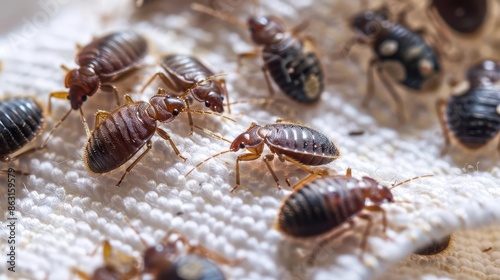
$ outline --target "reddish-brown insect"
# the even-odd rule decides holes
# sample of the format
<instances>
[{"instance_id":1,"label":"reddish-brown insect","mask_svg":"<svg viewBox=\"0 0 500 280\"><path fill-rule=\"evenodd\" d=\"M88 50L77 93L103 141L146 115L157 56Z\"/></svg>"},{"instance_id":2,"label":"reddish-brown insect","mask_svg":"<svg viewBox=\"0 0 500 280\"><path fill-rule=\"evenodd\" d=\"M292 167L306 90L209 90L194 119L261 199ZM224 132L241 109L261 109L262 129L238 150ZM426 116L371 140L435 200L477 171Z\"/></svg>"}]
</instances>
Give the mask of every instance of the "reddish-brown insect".
<instances>
[{"instance_id":1,"label":"reddish-brown insect","mask_svg":"<svg viewBox=\"0 0 500 280\"><path fill-rule=\"evenodd\" d=\"M160 72L155 73L144 86L141 91L142 91L158 76L166 86L170 89L177 92L185 92L181 97L191 94L196 100L203 103L214 112L222 113L224 111L223 104L225 95L229 113L230 113L228 97L228 93L226 87L225 80L220 78L196 58L192 56L179 54L172 54L162 58L160 64L166 73Z\"/></svg>"},{"instance_id":2,"label":"reddish-brown insect","mask_svg":"<svg viewBox=\"0 0 500 280\"><path fill-rule=\"evenodd\" d=\"M224 280L226 278L216 263L230 265L237 263L232 262L200 245L191 245L189 241L179 232L171 229L159 245L149 246L143 241L142 241L146 249L143 255L143 274L150 274L154 279L185 280L189 279L198 280L208 279L213 280ZM183 246L180 251L178 245Z\"/></svg>"},{"instance_id":3,"label":"reddish-brown insect","mask_svg":"<svg viewBox=\"0 0 500 280\"><path fill-rule=\"evenodd\" d=\"M102 256L104 264L94 270L94 272L90 275L80 269L74 268L71 271L82 279L89 280L122 280L135 279L140 272L140 265L138 260L134 257L123 254L123 253L114 251L108 240L102 241Z\"/></svg>"},{"instance_id":4,"label":"reddish-brown insect","mask_svg":"<svg viewBox=\"0 0 500 280\"><path fill-rule=\"evenodd\" d=\"M88 97L92 96L100 89L111 89L114 93L119 105L119 100L118 93L115 87L110 83L137 69L140 61L147 54L147 43L145 39L133 31L122 31L109 34L109 35L95 39L91 43L80 49L77 55L76 61L80 68L71 70L64 66L61 67L68 72L65 79L65 86L70 91L52 92L49 98L49 114L51 110L51 98L68 99L70 102L71 108L54 128L50 135L65 120L72 110L80 110L80 116L88 135L90 131L85 121L81 107Z\"/></svg>"},{"instance_id":5,"label":"reddish-brown insect","mask_svg":"<svg viewBox=\"0 0 500 280\"><path fill-rule=\"evenodd\" d=\"M169 142L177 156L185 161L186 159L180 153L167 132L158 127L157 122L166 123L172 122L181 112L204 114L212 114L217 115L229 120L232 120L217 113L189 109L187 103L178 97L172 97L166 94L163 89L160 89L157 94L150 98L149 103L140 101L135 102L128 96L126 96L126 104L118 107L111 112L99 111L96 116L95 128L90 135L85 148L84 155L84 161L87 168L91 173L101 174L109 172L119 167L128 161L146 144L146 150L135 159L126 170L117 184L118 187L125 177L130 171L146 154L152 147L151 137L156 133L165 140Z\"/></svg>"},{"instance_id":6,"label":"reddish-brown insect","mask_svg":"<svg viewBox=\"0 0 500 280\"><path fill-rule=\"evenodd\" d=\"M320 240L309 259L309 264L313 262L319 250L332 240L354 227L354 217L365 219L368 223L362 237L361 248L364 253L372 224L372 216L361 212L363 210L382 212L382 222L384 235L387 227L387 219L385 211L380 204L394 201L391 189L403 184L417 178L426 177L431 175L420 176L410 179L395 185L391 188L382 185L370 177L364 177L360 180L351 177L351 169L348 169L345 176L332 176L313 179L307 178L299 182L292 193L284 199L279 211L275 226L277 230L292 238L313 238L320 237ZM344 228L333 231L346 223L350 224L348 228ZM366 205L367 199L371 201L371 205Z\"/></svg>"},{"instance_id":7,"label":"reddish-brown insect","mask_svg":"<svg viewBox=\"0 0 500 280\"><path fill-rule=\"evenodd\" d=\"M454 240L454 239L453 235L448 235L443 237L443 238L432 242L426 246L418 249L415 253L415 254L424 256L435 255L440 254L446 251L451 247Z\"/></svg>"},{"instance_id":8,"label":"reddish-brown insect","mask_svg":"<svg viewBox=\"0 0 500 280\"><path fill-rule=\"evenodd\" d=\"M311 104L318 101L324 89L324 77L322 68L313 43L309 38L297 35L308 25L305 23L300 25L291 31L288 31L282 19L276 16L258 16L250 17L246 23L229 15L202 5L194 3L191 7L196 10L213 16L249 30L251 34L252 41L256 44L263 47L261 51L248 53L244 54L240 54L239 58L256 57L261 54L264 62L263 70L267 85L271 94L275 94L269 78L273 79L283 92L293 99L302 103Z\"/></svg>"},{"instance_id":9,"label":"reddish-brown insect","mask_svg":"<svg viewBox=\"0 0 500 280\"><path fill-rule=\"evenodd\" d=\"M245 149L250 152L238 156L236 163L236 186L230 191L233 192L240 184L240 161L252 161L260 158L266 145L270 148L271 154L265 155L264 160L279 189L280 187L279 181L269 163L277 155L280 160L290 162L310 173L311 176L324 175L326 170L314 171L307 166L315 166L324 165L329 163L340 157L340 153L336 145L323 134L311 128L302 125L290 123L277 122L277 123L260 126L254 123L244 132L233 140L229 150L221 152L210 157L198 164L185 175L187 176L195 169L205 162L220 155L231 152L236 152L241 149Z\"/></svg>"}]
</instances>

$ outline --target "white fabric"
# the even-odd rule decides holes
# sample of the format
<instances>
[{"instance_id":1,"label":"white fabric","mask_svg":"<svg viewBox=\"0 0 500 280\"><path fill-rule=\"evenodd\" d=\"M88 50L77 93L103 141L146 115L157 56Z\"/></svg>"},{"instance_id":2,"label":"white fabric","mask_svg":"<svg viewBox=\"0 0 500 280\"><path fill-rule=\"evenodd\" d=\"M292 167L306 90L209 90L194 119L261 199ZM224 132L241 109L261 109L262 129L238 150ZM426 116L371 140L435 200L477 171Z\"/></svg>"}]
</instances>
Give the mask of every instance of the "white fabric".
<instances>
[{"instance_id":1,"label":"white fabric","mask_svg":"<svg viewBox=\"0 0 500 280\"><path fill-rule=\"evenodd\" d=\"M235 182L235 154L228 154L206 163L188 177L184 176L194 165L213 154L228 149L228 144L197 132L190 137L186 115L165 126L187 163L176 157L170 146L158 136L153 136L153 149L131 172L120 188L114 186L125 168L103 176L91 177L86 171L81 157L86 138L78 114L73 113L51 139L47 150L22 159L20 168L33 174L17 185L17 273L6 275L5 219L1 227L0 279L45 279L69 279L72 266L91 273L102 262L100 255L88 256L103 239L109 239L116 250L139 257L144 248L124 218L130 219L150 245L159 242L168 229L178 229L195 243L200 243L230 259L244 259L237 267L221 267L230 279L333 279L402 279L406 274L410 278L458 277L457 270L468 277L495 279L499 274L498 251L500 247L495 229L464 233L469 242L455 243L450 272L440 271L439 265L422 267L409 260L399 263L418 247L460 229L481 227L498 222L500 215L498 204L500 176L497 155L493 152L478 156L455 148L446 156L439 156L444 141L432 106L416 106L427 102L402 90L413 118L405 124L398 123L392 109L382 101L386 96L383 86L377 86L378 95L367 110L360 105L365 88L367 48L356 48L349 60L333 60L332 53L352 34L343 22L359 6L338 1L300 0L263 2L260 12L280 14L292 26L308 18L310 25L304 33L314 36L328 81L320 103L314 107L297 104L279 92L275 96L284 100L280 106L237 105L232 108L237 125L213 116L194 116L197 124L232 139L254 122L265 125L281 117L292 119L320 130L337 143L343 157L327 166L333 172L343 173L350 166L355 177L370 176L387 185L423 174L435 174L433 178L422 178L393 190L395 199L402 202L384 206L388 219L387 239L382 238L380 215L374 214L374 225L365 255L360 259L359 241L366 222L360 220L355 229L325 248L316 267L308 267L292 243L272 228L280 203L291 190L278 190L262 159L242 163L242 186L232 196L229 192ZM62 64L74 68L75 44L87 44L92 38L116 30L132 28L148 38L152 49L146 63L153 64L161 54L176 52L196 55L217 72L226 72L231 101L269 96L257 60L245 62L238 75L235 54L253 50L246 31L190 10L188 1L158 1L138 12L132 12L132 4L124 1L96 1L74 2L53 0L54 8L46 11L37 3L5 31L0 42L0 53L4 68L0 75L0 95L30 95L46 103L49 92L64 89L64 73L58 67ZM149 67L117 85L121 92L131 93L133 99L147 101L159 84L154 84L142 95L136 93L146 79L159 68ZM97 93L83 107L88 122L92 128L96 109L111 110L115 104L113 94ZM253 7L242 2L219 0L220 7L243 19L255 11ZM283 186L286 175L296 181L306 174L291 165L276 161L274 165ZM66 100L53 100L54 109L45 132L36 142L40 142L69 107ZM50 21L45 23L35 18L48 11ZM363 136L348 136L349 131L364 130ZM5 188L0 188L2 201L6 200ZM305 248L313 246L315 242L307 242Z\"/></svg>"}]
</instances>

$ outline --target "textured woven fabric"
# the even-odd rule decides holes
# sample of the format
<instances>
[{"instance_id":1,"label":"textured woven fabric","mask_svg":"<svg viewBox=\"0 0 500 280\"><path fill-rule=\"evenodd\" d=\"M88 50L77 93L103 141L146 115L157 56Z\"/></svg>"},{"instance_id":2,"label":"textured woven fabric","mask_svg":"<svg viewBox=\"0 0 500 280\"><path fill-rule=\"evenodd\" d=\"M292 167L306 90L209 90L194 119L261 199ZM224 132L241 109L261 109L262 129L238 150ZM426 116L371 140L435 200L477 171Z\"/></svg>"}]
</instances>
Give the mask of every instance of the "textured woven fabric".
<instances>
[{"instance_id":1,"label":"textured woven fabric","mask_svg":"<svg viewBox=\"0 0 500 280\"><path fill-rule=\"evenodd\" d=\"M410 119L406 124L399 123L383 86L377 86L377 96L367 109L360 105L365 90L367 57L371 54L369 48L355 48L349 59L334 60L333 52L352 35L344 20L358 9L358 3L328 0L262 1L259 13L280 14L292 27L307 18L311 25L303 32L313 36L325 69L327 85L319 103L311 107L297 104L278 91L275 97L283 101L264 106L243 104L232 106L235 124L214 116L194 116L195 123L232 140L252 123L267 124L283 117L294 120L319 130L335 141L343 156L327 166L331 173L343 173L350 166L355 177L369 176L387 185L424 174L435 174L430 178L422 178L392 190L397 203L383 206L388 216L387 238L383 238L380 215L375 213L366 251L361 259L359 243L366 221L356 219L356 227L320 251L316 265L309 268L304 262L315 241L301 243L286 239L272 227L281 202L290 190L278 190L262 159L242 163L242 187L233 194L228 193L235 183L235 154L226 154L203 165L189 176L184 176L195 164L216 153L228 149L228 144L196 131L190 137L187 116L181 116L173 122L162 126L170 135L187 162L177 157L168 143L156 135L152 138L153 148L133 170L119 188L115 187L126 166L110 174L91 176L85 169L81 153L87 139L77 113L73 113L55 133L46 150L21 159L17 168L32 173L16 185L17 226L16 231L16 273L8 273L5 216L0 231L0 279L70 279L72 267L91 273L102 262L100 254L88 255L107 238L116 249L139 258L144 248L139 237L129 225L127 219L136 226L148 244L158 243L169 229L177 229L194 243L202 244L229 259L242 259L236 267L221 266L229 279L333 279L394 279L411 278L434 279L438 277L495 279L500 269L498 227L457 233L455 245L444 258L449 269L443 270L440 259L425 262L406 257L417 248L456 230L487 226L499 221L500 171L495 147L477 154L453 148L448 155L439 156L444 143L433 107L432 95L421 97L401 90ZM0 79L1 96L33 96L45 103L50 92L64 89L64 72L58 67L62 64L74 68L75 44L87 44L93 37L117 30L132 28L146 37L152 47L145 63L154 65L157 58L166 53L195 54L216 72L226 73L231 102L269 96L260 68L260 59L246 61L237 74L236 53L252 51L255 47L249 42L247 31L190 10L190 1L155 1L135 11L132 4L121 1L57 1L37 2L21 17L10 16L0 40L0 58L4 64ZM154 84L142 94L137 93L144 82L160 68L149 66L117 84L119 91L129 93L134 100L148 100L159 84ZM113 94L97 93L84 104L83 111L92 128L96 110L111 110L115 105ZM214 1L218 8L244 19L256 11L253 6L243 1ZM48 132L69 108L67 100L53 100L53 113L47 116L47 128L36 144L48 136ZM274 160L273 165L283 185L285 176L295 182L307 174L291 165ZM7 188L0 188L2 212L6 212ZM349 131L365 131L362 136L350 136ZM50 3L52 9L40 3Z\"/></svg>"}]
</instances>

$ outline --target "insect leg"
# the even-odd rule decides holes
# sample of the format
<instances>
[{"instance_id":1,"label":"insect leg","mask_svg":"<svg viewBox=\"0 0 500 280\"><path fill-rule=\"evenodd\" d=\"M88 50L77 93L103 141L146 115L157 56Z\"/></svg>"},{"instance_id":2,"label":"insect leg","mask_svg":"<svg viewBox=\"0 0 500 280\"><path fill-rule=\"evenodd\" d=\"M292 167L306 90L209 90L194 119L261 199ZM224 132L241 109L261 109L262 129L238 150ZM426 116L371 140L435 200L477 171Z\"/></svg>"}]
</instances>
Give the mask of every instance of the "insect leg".
<instances>
[{"instance_id":1,"label":"insect leg","mask_svg":"<svg viewBox=\"0 0 500 280\"><path fill-rule=\"evenodd\" d=\"M231 114L229 98L228 91L226 86L226 82L225 79L221 79L220 82L222 86L224 93L226 97L226 105L227 103L228 114Z\"/></svg>"},{"instance_id":2,"label":"insect leg","mask_svg":"<svg viewBox=\"0 0 500 280\"><path fill-rule=\"evenodd\" d=\"M177 91L177 86L162 72L157 72L151 77L141 89L140 92L143 93L146 88L153 82L155 78L159 77L165 85L169 88Z\"/></svg>"},{"instance_id":3,"label":"insect leg","mask_svg":"<svg viewBox=\"0 0 500 280\"><path fill-rule=\"evenodd\" d=\"M269 155L265 155L263 159L265 163L268 168L268 169L273 177L277 185L277 188L280 189L282 189L281 188L278 177L276 175L269 162L273 161L274 157L274 154L267 154Z\"/></svg>"},{"instance_id":4,"label":"insect leg","mask_svg":"<svg viewBox=\"0 0 500 280\"><path fill-rule=\"evenodd\" d=\"M51 112L51 108L52 108L51 104L51 100L52 98L63 99L67 99L69 93L65 91L60 91L56 92L51 92L49 96L48 107L48 111L49 115Z\"/></svg>"},{"instance_id":5,"label":"insect leg","mask_svg":"<svg viewBox=\"0 0 500 280\"><path fill-rule=\"evenodd\" d=\"M297 189L301 187L314 179L318 176L324 176L328 175L328 174L327 170L319 170L309 175L298 182L291 188L296 189Z\"/></svg>"},{"instance_id":6,"label":"insect leg","mask_svg":"<svg viewBox=\"0 0 500 280\"><path fill-rule=\"evenodd\" d=\"M160 135L159 136L168 141L176 154L179 157L184 161L188 160L186 158L181 155L178 149L172 140L168 133L160 128L156 128L156 132Z\"/></svg>"},{"instance_id":7,"label":"insect leg","mask_svg":"<svg viewBox=\"0 0 500 280\"><path fill-rule=\"evenodd\" d=\"M242 53L238 54L237 59L237 71L239 74L242 63L242 60L245 59L254 59L262 54L261 53L260 51L254 51L252 52Z\"/></svg>"},{"instance_id":8,"label":"insect leg","mask_svg":"<svg viewBox=\"0 0 500 280\"><path fill-rule=\"evenodd\" d=\"M450 145L450 132L446 124L444 117L445 112L444 111L446 105L446 101L443 99L439 99L436 103L436 109L439 120L440 125L443 131L443 135L445 139L445 146L442 150L441 152L441 156L448 152Z\"/></svg>"},{"instance_id":9,"label":"insect leg","mask_svg":"<svg viewBox=\"0 0 500 280\"><path fill-rule=\"evenodd\" d=\"M387 217L386 212L383 208L378 205L372 205L368 206L365 206L364 209L369 211L376 212L381 212L382 216L382 220L383 228L382 230L385 237L387 238L386 234L387 224Z\"/></svg>"},{"instance_id":10,"label":"insect leg","mask_svg":"<svg viewBox=\"0 0 500 280\"><path fill-rule=\"evenodd\" d=\"M134 161L126 170L122 176L119 181L119 182L115 185L119 187L121 183L125 177L138 162L145 156L147 152L149 152L152 147L152 145L151 140L148 140L147 144L146 142L146 150L137 158Z\"/></svg>"},{"instance_id":11,"label":"insect leg","mask_svg":"<svg viewBox=\"0 0 500 280\"><path fill-rule=\"evenodd\" d=\"M94 129L106 118L110 115L110 113L106 111L100 110L97 111L95 118L95 124Z\"/></svg>"},{"instance_id":12,"label":"insect leg","mask_svg":"<svg viewBox=\"0 0 500 280\"><path fill-rule=\"evenodd\" d=\"M375 64L379 62L377 58L372 58L369 63L368 69L367 72L367 82L365 95L362 102L362 106L367 107L368 107L369 103L373 97L374 93L375 93L374 84L374 70Z\"/></svg>"},{"instance_id":13,"label":"insect leg","mask_svg":"<svg viewBox=\"0 0 500 280\"><path fill-rule=\"evenodd\" d=\"M314 248L312 252L307 261L307 265L312 265L315 261L318 254L322 248L333 240L339 237L345 233L346 232L350 230L354 227L354 221L350 220L349 222L348 220L349 226L333 232L322 238L319 242Z\"/></svg>"},{"instance_id":14,"label":"insect leg","mask_svg":"<svg viewBox=\"0 0 500 280\"><path fill-rule=\"evenodd\" d=\"M362 252L360 256L361 259L366 249L367 241L372 225L373 221L372 220L372 216L368 214L364 214L362 213L358 215L358 217L367 221L367 224L363 233L363 234L360 246Z\"/></svg>"},{"instance_id":15,"label":"insect leg","mask_svg":"<svg viewBox=\"0 0 500 280\"><path fill-rule=\"evenodd\" d=\"M236 184L230 191L232 194L240 185L240 161L252 161L258 159L261 155L261 153L247 153L238 156L236 162Z\"/></svg>"},{"instance_id":16,"label":"insect leg","mask_svg":"<svg viewBox=\"0 0 500 280\"><path fill-rule=\"evenodd\" d=\"M104 84L100 86L101 90L110 91L114 94L116 99L117 105L118 106L120 106L120 100L118 91L116 86L109 84Z\"/></svg>"},{"instance_id":17,"label":"insect leg","mask_svg":"<svg viewBox=\"0 0 500 280\"><path fill-rule=\"evenodd\" d=\"M269 76L270 75L268 69L266 65L265 65L261 67L265 78L268 89L271 96L272 98L274 95L274 90L272 85L271 80Z\"/></svg>"},{"instance_id":18,"label":"insect leg","mask_svg":"<svg viewBox=\"0 0 500 280\"><path fill-rule=\"evenodd\" d=\"M400 122L404 122L406 118L403 109L403 103L399 94L396 90L393 85L387 78L381 68L377 67L377 71L380 78L380 79L384 85L395 102L396 104L396 111L399 117Z\"/></svg>"},{"instance_id":19,"label":"insect leg","mask_svg":"<svg viewBox=\"0 0 500 280\"><path fill-rule=\"evenodd\" d=\"M71 71L70 68L66 67L68 66L62 65L61 64L60 68L67 73L69 73Z\"/></svg>"}]
</instances>

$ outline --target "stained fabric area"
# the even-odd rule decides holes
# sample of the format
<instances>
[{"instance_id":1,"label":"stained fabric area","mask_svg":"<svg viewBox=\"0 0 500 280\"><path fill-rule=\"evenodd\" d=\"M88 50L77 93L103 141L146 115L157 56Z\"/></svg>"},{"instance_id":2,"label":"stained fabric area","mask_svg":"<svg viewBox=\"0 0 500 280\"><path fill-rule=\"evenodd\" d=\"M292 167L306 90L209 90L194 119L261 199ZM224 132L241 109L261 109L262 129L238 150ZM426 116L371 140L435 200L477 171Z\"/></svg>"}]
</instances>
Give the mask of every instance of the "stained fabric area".
<instances>
[{"instance_id":1,"label":"stained fabric area","mask_svg":"<svg viewBox=\"0 0 500 280\"><path fill-rule=\"evenodd\" d=\"M169 143L157 134L153 135L151 149L119 186L115 186L131 161L109 174L92 175L86 170L83 157L87 138L78 111L73 111L49 141L46 149L27 156L10 165L0 164L1 170L11 167L31 175L16 177L15 273L8 271L9 235L7 176L0 174L0 213L0 279L79 279L71 271L76 268L90 274L102 264L102 240L109 240L113 250L140 260L145 248L141 238L149 245L158 244L169 230L179 230L192 244L199 244L238 264L218 266L228 279L401 279L407 276L412 279L493 279L500 275L498 225L500 218L500 175L497 142L480 151L467 151L454 145L448 153L441 155L444 140L435 109L435 98L449 96L451 90L445 81L436 93L415 94L394 83L403 100L406 122L399 122L395 103L377 76L372 90L376 94L367 108L362 106L367 80L367 67L374 51L368 46L354 46L348 55L336 55L355 34L347 23L350 17L362 9L362 2L331 0L261 1L258 7L251 1L218 0L201 2L243 20L254 14L279 15L290 29L308 20L308 26L298 33L312 39L323 68L325 90L316 104L301 104L287 96L274 83L275 94L269 102L262 100L271 98L261 69L262 57L243 59L238 67L238 54L256 51L247 30L192 10L192 1L146 1L140 9L131 1L48 1L31 1L27 10L10 3L0 28L0 96L32 96L47 107L49 92L65 90L63 64L74 70L77 45L85 46L95 38L120 30L131 29L148 39L149 51L142 68L116 83L122 105L126 93L135 101L147 102L164 84L157 78L141 95L140 90L152 75L162 70L158 62L163 55L175 53L193 55L226 80L230 103L241 101L222 113L236 122L211 114L193 114L194 132L191 136L187 114L182 113L172 122L159 126L168 133L186 162L177 156ZM324 166L331 175L343 175L350 166L355 178L370 177L387 186L422 175L435 176L415 179L392 190L395 202L382 204L388 220L386 236L382 233L382 214L371 212L373 224L363 255L359 246L367 220L354 218L354 228L323 247L312 266L306 262L317 241L290 240L273 228L283 199L292 193L285 180L293 184L308 175L305 171L275 157L271 164L283 188L279 190L263 159L240 162L241 186L231 193L236 181L236 157L246 152L226 153L206 162L185 176L195 165L215 154L228 150L230 144L219 138L232 140L249 128L252 122L263 126L279 119L291 120L323 132L338 148L342 157ZM82 110L91 130L98 110L112 111L116 106L114 93L98 92L83 103ZM454 244L441 255L427 258L412 256L413 251L454 232ZM33 144L40 144L70 107L68 100L52 99L52 114L46 113L46 128ZM407 17L413 28L426 27L424 1L417 3ZM491 38L475 47L463 46L494 59L498 38ZM471 64L443 61L443 72L460 78ZM209 110L203 103L193 100L190 109ZM211 131L220 137L208 135L197 127ZM391 8L402 9L399 0ZM383 1L369 2L374 8ZM263 155L271 153L266 146Z\"/></svg>"}]
</instances>

